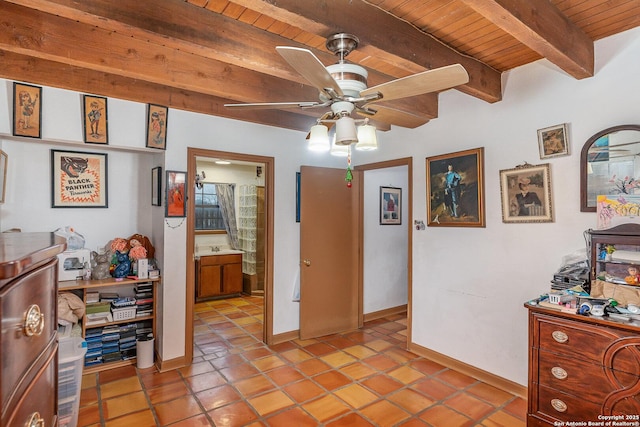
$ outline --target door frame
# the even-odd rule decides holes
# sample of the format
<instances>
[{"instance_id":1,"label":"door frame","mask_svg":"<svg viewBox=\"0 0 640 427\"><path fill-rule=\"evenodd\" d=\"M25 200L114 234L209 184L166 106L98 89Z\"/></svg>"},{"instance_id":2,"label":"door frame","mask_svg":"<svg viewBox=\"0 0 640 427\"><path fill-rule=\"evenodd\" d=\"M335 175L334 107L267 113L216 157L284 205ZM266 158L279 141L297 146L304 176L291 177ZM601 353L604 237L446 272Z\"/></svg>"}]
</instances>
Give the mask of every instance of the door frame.
<instances>
[{"instance_id":1,"label":"door frame","mask_svg":"<svg viewBox=\"0 0 640 427\"><path fill-rule=\"evenodd\" d=\"M265 271L263 319L263 340L267 345L271 345L273 341L273 259L274 241L273 237L274 227L274 181L275 159L272 157L187 147L187 184L195 182L196 166L196 157L222 158L232 160L259 163L264 164L265 208ZM193 359L195 286L195 258L194 254L195 242L195 197L187 197L187 215L186 219L187 229L186 254L186 313L185 318L185 361L190 365Z\"/></svg>"},{"instance_id":2,"label":"door frame","mask_svg":"<svg viewBox=\"0 0 640 427\"><path fill-rule=\"evenodd\" d=\"M407 337L406 346L408 350L412 340L412 259L413 215L412 211L413 203L413 157L405 157L391 160L355 166L354 168L362 172L360 199L360 209L364 214L364 192L366 185L366 181L364 172L372 170L383 169L400 166L407 166L407 208L408 218L406 226L408 235L407 240L408 245L407 250L407 284L408 290L407 313ZM364 324L363 302L364 296L364 285L363 281L364 271L364 250L359 251L359 266L360 270L359 283L359 327L362 328ZM362 214L359 221L360 248L364 247L364 222Z\"/></svg>"}]
</instances>

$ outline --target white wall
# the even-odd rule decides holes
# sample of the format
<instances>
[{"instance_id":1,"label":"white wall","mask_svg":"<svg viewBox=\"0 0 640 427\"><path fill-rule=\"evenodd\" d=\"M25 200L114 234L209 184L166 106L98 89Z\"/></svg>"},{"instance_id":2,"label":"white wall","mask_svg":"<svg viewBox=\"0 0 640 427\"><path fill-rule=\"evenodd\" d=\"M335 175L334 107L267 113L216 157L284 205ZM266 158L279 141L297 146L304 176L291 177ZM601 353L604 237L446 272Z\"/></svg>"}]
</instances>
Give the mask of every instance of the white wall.
<instances>
[{"instance_id":1,"label":"white wall","mask_svg":"<svg viewBox=\"0 0 640 427\"><path fill-rule=\"evenodd\" d=\"M363 299L363 313L366 314L407 304L408 298L408 249L408 234L407 230L408 212L408 166L398 166L389 168L369 170L364 172L364 213L364 244ZM379 216L380 210L380 186L401 188L402 199L399 204L401 208L401 225L381 225Z\"/></svg>"},{"instance_id":2,"label":"white wall","mask_svg":"<svg viewBox=\"0 0 640 427\"><path fill-rule=\"evenodd\" d=\"M485 184L486 228L429 227L424 231L413 231L413 342L524 385L527 379L527 314L522 303L549 290L549 282L564 255L584 247L582 232L596 224L595 214L579 212L579 155L582 144L594 133L614 125L640 122L640 104L636 98L640 90L640 27L596 43L596 75L590 78L577 81L544 60L514 70L504 76L504 100L491 105L453 90L440 95L439 118L415 130L399 128L379 135L380 151L354 154L354 165L414 156L414 218L425 220L426 212L424 163L426 157L478 147L485 147ZM93 247L113 237L134 232L152 233L163 270L161 327L163 333L160 352L165 360L184 355L186 227L176 217L164 221L162 208L148 208L150 181L142 182L163 157L153 152L131 155L109 149L110 209L50 209L48 158L49 144L0 137L0 145L9 154L8 201L0 208L1 228L21 227L26 231L48 231L63 225L72 225L88 236L88 246ZM170 109L167 146L163 168L186 171L187 146L275 157L274 334L298 329L298 304L290 301L299 262L299 230L295 218L295 173L301 165L345 167L343 161L306 152L302 133ZM536 130L560 123L569 123L571 156L550 159L555 222L540 224L503 224L501 217L499 171L524 163L540 164ZM45 87L43 98L43 138L81 141L79 94ZM109 99L110 144L144 148L145 105ZM10 134L11 83L0 79L0 134ZM97 151L99 147L78 142L78 150Z\"/></svg>"}]
</instances>

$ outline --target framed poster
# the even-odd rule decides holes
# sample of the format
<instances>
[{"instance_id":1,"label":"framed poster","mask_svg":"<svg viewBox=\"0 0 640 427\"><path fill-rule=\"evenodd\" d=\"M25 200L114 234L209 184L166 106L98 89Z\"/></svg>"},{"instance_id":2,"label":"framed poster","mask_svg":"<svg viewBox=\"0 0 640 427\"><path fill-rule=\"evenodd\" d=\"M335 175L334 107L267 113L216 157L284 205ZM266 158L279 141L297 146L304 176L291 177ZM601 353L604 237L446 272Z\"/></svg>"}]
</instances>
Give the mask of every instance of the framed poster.
<instances>
[{"instance_id":1,"label":"framed poster","mask_svg":"<svg viewBox=\"0 0 640 427\"><path fill-rule=\"evenodd\" d=\"M401 225L402 214L401 207L402 189L394 187L380 187L380 225Z\"/></svg>"},{"instance_id":2,"label":"framed poster","mask_svg":"<svg viewBox=\"0 0 640 427\"><path fill-rule=\"evenodd\" d=\"M427 202L428 226L485 227L484 184L484 150L483 147L426 158Z\"/></svg>"},{"instance_id":3,"label":"framed poster","mask_svg":"<svg viewBox=\"0 0 640 427\"><path fill-rule=\"evenodd\" d=\"M37 86L14 82L13 87L13 135L36 138L41 138L41 128L42 120L41 116L42 108L42 88Z\"/></svg>"},{"instance_id":4,"label":"framed poster","mask_svg":"<svg viewBox=\"0 0 640 427\"><path fill-rule=\"evenodd\" d=\"M161 206L161 199L162 177L162 168L159 166L152 169L151 178L151 190L152 198L151 202L152 206Z\"/></svg>"},{"instance_id":5,"label":"framed poster","mask_svg":"<svg viewBox=\"0 0 640 427\"><path fill-rule=\"evenodd\" d=\"M553 222L553 214L551 196L550 169L549 164L533 165L525 164L512 169L500 170L500 181L502 208L503 223L522 223Z\"/></svg>"},{"instance_id":6,"label":"framed poster","mask_svg":"<svg viewBox=\"0 0 640 427\"><path fill-rule=\"evenodd\" d=\"M147 115L147 126L146 147L166 150L166 130L168 118L168 108L166 107L152 104L148 104Z\"/></svg>"},{"instance_id":7,"label":"framed poster","mask_svg":"<svg viewBox=\"0 0 640 427\"><path fill-rule=\"evenodd\" d=\"M564 156L569 155L569 146L568 139L567 124L561 124L537 130L540 155L540 159Z\"/></svg>"},{"instance_id":8,"label":"framed poster","mask_svg":"<svg viewBox=\"0 0 640 427\"><path fill-rule=\"evenodd\" d=\"M165 217L186 217L186 205L185 201L187 196L186 179L186 172L172 171L166 171L166 202Z\"/></svg>"},{"instance_id":9,"label":"framed poster","mask_svg":"<svg viewBox=\"0 0 640 427\"><path fill-rule=\"evenodd\" d=\"M53 149L51 153L51 164L52 208L74 208L78 207L89 208L93 207L100 208L108 208L107 154L57 150Z\"/></svg>"},{"instance_id":10,"label":"framed poster","mask_svg":"<svg viewBox=\"0 0 640 427\"><path fill-rule=\"evenodd\" d=\"M7 176L8 156L4 151L0 150L0 203L4 203L6 195L6 180Z\"/></svg>"},{"instance_id":11,"label":"framed poster","mask_svg":"<svg viewBox=\"0 0 640 427\"><path fill-rule=\"evenodd\" d=\"M87 95L83 95L83 125L84 143L104 144L108 144L107 102L107 98L103 97Z\"/></svg>"}]
</instances>

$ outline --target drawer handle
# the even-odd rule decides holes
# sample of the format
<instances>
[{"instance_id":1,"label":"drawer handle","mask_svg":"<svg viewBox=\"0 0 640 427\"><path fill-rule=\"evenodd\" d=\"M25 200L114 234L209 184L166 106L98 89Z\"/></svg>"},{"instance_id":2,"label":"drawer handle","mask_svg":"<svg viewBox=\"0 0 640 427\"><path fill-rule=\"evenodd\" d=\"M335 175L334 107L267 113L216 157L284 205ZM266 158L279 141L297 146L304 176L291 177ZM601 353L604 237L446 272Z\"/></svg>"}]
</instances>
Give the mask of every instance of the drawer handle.
<instances>
[{"instance_id":1,"label":"drawer handle","mask_svg":"<svg viewBox=\"0 0 640 427\"><path fill-rule=\"evenodd\" d=\"M556 378L562 380L567 379L568 375L567 371L560 367L553 367L551 370L552 375Z\"/></svg>"},{"instance_id":2,"label":"drawer handle","mask_svg":"<svg viewBox=\"0 0 640 427\"><path fill-rule=\"evenodd\" d=\"M567 342L569 338L567 334L561 331L556 331L558 330L554 331L553 331L552 335L553 339L559 343L563 343Z\"/></svg>"},{"instance_id":3,"label":"drawer handle","mask_svg":"<svg viewBox=\"0 0 640 427\"><path fill-rule=\"evenodd\" d=\"M566 404L566 403L559 399L551 399L551 404L554 409L559 412L565 412L568 408Z\"/></svg>"},{"instance_id":4,"label":"drawer handle","mask_svg":"<svg viewBox=\"0 0 640 427\"><path fill-rule=\"evenodd\" d=\"M31 416L30 418L25 425L25 427L44 427L45 425L44 419L42 418L38 412L34 412Z\"/></svg>"},{"instance_id":5,"label":"drawer handle","mask_svg":"<svg viewBox=\"0 0 640 427\"><path fill-rule=\"evenodd\" d=\"M24 327L24 334L29 337L34 336L40 336L44 329L44 316L40 310L39 306L33 303L28 309L25 316Z\"/></svg>"}]
</instances>

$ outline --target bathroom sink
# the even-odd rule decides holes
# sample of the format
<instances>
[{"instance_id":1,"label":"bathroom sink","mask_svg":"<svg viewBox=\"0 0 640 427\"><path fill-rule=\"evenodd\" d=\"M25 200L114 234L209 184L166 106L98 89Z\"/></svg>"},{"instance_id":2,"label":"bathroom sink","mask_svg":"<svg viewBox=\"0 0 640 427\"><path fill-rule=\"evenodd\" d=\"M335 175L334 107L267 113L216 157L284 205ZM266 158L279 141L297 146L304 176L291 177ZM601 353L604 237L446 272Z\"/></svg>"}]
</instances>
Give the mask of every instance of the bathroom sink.
<instances>
[{"instance_id":1,"label":"bathroom sink","mask_svg":"<svg viewBox=\"0 0 640 427\"><path fill-rule=\"evenodd\" d=\"M195 253L195 257L208 256L224 255L237 254L243 254L245 251L226 248L221 248L217 251L209 248L199 248Z\"/></svg>"}]
</instances>

